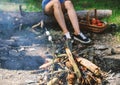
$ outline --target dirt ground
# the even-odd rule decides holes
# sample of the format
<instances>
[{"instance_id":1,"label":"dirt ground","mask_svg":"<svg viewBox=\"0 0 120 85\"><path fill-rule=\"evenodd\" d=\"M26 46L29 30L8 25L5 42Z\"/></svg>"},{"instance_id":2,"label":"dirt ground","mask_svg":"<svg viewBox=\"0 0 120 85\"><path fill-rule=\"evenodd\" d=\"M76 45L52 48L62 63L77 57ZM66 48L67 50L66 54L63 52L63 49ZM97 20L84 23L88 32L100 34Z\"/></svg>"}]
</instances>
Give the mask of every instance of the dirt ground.
<instances>
[{"instance_id":1,"label":"dirt ground","mask_svg":"<svg viewBox=\"0 0 120 85\"><path fill-rule=\"evenodd\" d=\"M46 72L41 72L41 69L38 68L48 60L46 59L50 59L52 58L51 53L50 43L47 41L47 37L43 34L43 31L39 30L38 31L40 32L34 32L30 27L26 27L21 30L18 28L13 29L10 22L8 25L4 24L4 27L1 23L0 26L0 85L39 85L39 83L38 82L41 77L41 75L45 77L43 78L47 77L45 75ZM84 33L87 35L92 39L92 43L91 46L98 45L100 45L112 47L120 47L120 38L113 36L113 32L111 31L100 34L90 33ZM109 72L109 76L107 79L108 81L109 82L104 85L120 85L120 72L111 72L112 69L110 67ZM0 4L0 10L11 11L13 11L18 10L18 6L13 3L14 4L6 3L4 4ZM62 33L59 31L53 30L49 30L56 39L61 37ZM119 53L117 59L119 62L120 58L120 54ZM23 8L25 8L24 5ZM120 67L116 67L119 68L120 68ZM32 73L35 72L37 73Z\"/></svg>"},{"instance_id":2,"label":"dirt ground","mask_svg":"<svg viewBox=\"0 0 120 85\"><path fill-rule=\"evenodd\" d=\"M39 73L32 74L33 71L38 71L40 70L39 67L40 66L44 63L45 63L46 59L50 59L52 58L51 54L49 50L50 46L49 42L47 41L47 37L46 37L41 30L38 34L38 31L37 33L30 29L30 27L27 27L27 28L20 30L14 30L10 36L5 37L6 34L0 34L0 85L38 85L39 78L41 77L41 73L37 72ZM94 45L104 45L102 44L109 46L120 46L120 44L112 34L113 33L105 33L99 34L91 33L93 34L87 33L86 35L90 36ZM120 85L119 81L120 79L120 73L115 74L117 75L114 74L114 78L113 76L111 76L112 78L108 79L109 81L109 83L105 85ZM60 36L61 38L62 33L59 31L52 30L50 31L55 37Z\"/></svg>"}]
</instances>

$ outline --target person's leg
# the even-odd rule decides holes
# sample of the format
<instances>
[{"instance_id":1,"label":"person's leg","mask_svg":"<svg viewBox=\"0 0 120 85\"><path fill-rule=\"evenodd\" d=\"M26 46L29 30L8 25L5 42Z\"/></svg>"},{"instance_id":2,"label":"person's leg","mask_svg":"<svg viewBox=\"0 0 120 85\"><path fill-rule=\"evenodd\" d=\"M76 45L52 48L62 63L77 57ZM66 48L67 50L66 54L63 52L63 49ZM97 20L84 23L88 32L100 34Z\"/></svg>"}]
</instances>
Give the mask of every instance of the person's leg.
<instances>
[{"instance_id":1,"label":"person's leg","mask_svg":"<svg viewBox=\"0 0 120 85\"><path fill-rule=\"evenodd\" d=\"M76 35L80 33L80 28L78 23L78 19L75 11L72 3L70 0L66 0L64 3L66 10L67 8L67 13L69 17L73 27Z\"/></svg>"},{"instance_id":2,"label":"person's leg","mask_svg":"<svg viewBox=\"0 0 120 85\"><path fill-rule=\"evenodd\" d=\"M62 29L64 34L68 32L67 25L66 27L64 16L62 11L61 4L59 1L60 0L51 0L45 7L45 11L44 9L45 13L49 14L53 14L55 17L58 23Z\"/></svg>"},{"instance_id":3,"label":"person's leg","mask_svg":"<svg viewBox=\"0 0 120 85\"><path fill-rule=\"evenodd\" d=\"M80 29L77 16L76 12L71 1L69 0L65 0L64 4L65 8L67 11L67 13L69 17L71 22L74 29L74 38L79 41L83 43L89 43L90 41L90 39L85 36L81 31L80 33Z\"/></svg>"}]
</instances>

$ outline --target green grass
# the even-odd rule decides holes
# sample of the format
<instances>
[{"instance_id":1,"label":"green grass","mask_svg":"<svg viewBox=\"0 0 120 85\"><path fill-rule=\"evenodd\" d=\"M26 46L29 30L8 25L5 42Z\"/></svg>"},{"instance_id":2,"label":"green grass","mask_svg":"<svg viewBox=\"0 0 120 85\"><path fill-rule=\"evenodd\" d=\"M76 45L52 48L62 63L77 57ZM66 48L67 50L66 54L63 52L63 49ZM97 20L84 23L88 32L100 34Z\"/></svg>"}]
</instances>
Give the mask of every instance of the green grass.
<instances>
[{"instance_id":1,"label":"green grass","mask_svg":"<svg viewBox=\"0 0 120 85\"><path fill-rule=\"evenodd\" d=\"M120 1L118 0L81 0L81 1L77 3L78 0L74 0L75 9L78 10L91 9L97 8L98 9L111 9L113 12L112 17L111 15L110 21L111 21L118 24L120 23L119 21L120 19L120 4L119 6Z\"/></svg>"}]
</instances>

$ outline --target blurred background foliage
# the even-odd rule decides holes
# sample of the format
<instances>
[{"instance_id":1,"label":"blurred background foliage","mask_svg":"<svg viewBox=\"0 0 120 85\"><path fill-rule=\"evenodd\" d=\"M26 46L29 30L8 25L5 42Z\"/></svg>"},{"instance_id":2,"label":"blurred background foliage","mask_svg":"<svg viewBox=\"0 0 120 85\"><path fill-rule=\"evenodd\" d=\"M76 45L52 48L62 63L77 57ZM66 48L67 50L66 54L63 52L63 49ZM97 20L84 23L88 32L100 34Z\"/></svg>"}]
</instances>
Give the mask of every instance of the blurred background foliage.
<instances>
[{"instance_id":1,"label":"blurred background foliage","mask_svg":"<svg viewBox=\"0 0 120 85\"><path fill-rule=\"evenodd\" d=\"M72 0L73 3L76 10L85 10L97 8L98 9L111 9L113 12L113 14L109 20L110 21L114 22L115 23L120 24L119 20L120 22L120 0ZM13 4L13 3L19 5L17 4L22 4L23 6L23 10L26 11L36 11L34 12L38 11L36 12L42 11L41 6L41 4L42 0L0 0L0 2L8 2L10 5L10 3Z\"/></svg>"}]
</instances>

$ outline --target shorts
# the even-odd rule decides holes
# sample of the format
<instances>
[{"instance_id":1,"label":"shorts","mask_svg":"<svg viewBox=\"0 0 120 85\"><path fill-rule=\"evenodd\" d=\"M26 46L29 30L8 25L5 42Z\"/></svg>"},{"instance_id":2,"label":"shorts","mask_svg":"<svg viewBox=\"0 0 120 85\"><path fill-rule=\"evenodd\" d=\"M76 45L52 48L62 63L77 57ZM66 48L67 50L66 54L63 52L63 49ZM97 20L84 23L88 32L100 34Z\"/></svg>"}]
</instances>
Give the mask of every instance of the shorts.
<instances>
[{"instance_id":1,"label":"shorts","mask_svg":"<svg viewBox=\"0 0 120 85\"><path fill-rule=\"evenodd\" d=\"M42 9L44 10L45 7L47 3L51 1L52 0L43 0L42 3ZM66 0L59 0L60 2L61 3L62 3Z\"/></svg>"}]
</instances>

